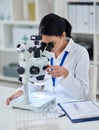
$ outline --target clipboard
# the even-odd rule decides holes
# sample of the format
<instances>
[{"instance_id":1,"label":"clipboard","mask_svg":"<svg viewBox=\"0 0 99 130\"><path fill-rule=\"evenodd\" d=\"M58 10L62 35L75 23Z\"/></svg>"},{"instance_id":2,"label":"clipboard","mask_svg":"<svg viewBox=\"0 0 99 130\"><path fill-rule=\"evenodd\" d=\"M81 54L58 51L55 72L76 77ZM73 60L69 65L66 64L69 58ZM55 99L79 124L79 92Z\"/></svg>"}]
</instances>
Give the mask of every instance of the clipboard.
<instances>
[{"instance_id":1,"label":"clipboard","mask_svg":"<svg viewBox=\"0 0 99 130\"><path fill-rule=\"evenodd\" d=\"M76 102L61 103L58 104L58 105L66 115L71 121L73 123L78 123L83 122L94 121L99 120L99 108L97 104L96 104L92 101L78 101Z\"/></svg>"}]
</instances>

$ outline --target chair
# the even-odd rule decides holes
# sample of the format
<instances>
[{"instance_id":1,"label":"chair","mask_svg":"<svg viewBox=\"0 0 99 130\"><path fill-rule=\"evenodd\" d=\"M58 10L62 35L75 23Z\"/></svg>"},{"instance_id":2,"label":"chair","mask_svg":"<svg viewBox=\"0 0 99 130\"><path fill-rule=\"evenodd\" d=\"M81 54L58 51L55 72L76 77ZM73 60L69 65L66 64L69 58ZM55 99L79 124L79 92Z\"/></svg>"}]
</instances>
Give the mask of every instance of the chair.
<instances>
[{"instance_id":1,"label":"chair","mask_svg":"<svg viewBox=\"0 0 99 130\"><path fill-rule=\"evenodd\" d=\"M90 64L89 69L89 93L87 99L89 100L96 101L96 94L97 86L96 88L97 84L97 66L92 64Z\"/></svg>"}]
</instances>

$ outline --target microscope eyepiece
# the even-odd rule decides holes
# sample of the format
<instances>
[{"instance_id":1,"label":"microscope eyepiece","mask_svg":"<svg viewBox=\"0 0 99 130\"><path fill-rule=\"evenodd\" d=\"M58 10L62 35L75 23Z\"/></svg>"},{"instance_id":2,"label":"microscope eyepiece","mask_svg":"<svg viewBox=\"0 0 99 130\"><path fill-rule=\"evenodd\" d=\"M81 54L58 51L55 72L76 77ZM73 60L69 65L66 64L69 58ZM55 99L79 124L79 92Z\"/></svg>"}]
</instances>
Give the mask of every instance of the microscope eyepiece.
<instances>
[{"instance_id":1,"label":"microscope eyepiece","mask_svg":"<svg viewBox=\"0 0 99 130\"><path fill-rule=\"evenodd\" d=\"M52 42L50 42L47 47L46 50L50 52L54 46Z\"/></svg>"},{"instance_id":2,"label":"microscope eyepiece","mask_svg":"<svg viewBox=\"0 0 99 130\"><path fill-rule=\"evenodd\" d=\"M40 50L44 51L45 47L46 47L46 43L45 42L41 42Z\"/></svg>"}]
</instances>

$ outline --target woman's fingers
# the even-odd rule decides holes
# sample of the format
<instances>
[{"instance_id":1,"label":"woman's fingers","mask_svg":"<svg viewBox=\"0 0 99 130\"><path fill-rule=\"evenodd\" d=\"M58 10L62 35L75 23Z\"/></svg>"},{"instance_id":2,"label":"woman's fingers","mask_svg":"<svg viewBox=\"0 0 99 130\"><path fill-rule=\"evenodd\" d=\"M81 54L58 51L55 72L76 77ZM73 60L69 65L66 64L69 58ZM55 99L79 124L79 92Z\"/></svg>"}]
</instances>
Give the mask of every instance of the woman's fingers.
<instances>
[{"instance_id":1,"label":"woman's fingers","mask_svg":"<svg viewBox=\"0 0 99 130\"><path fill-rule=\"evenodd\" d=\"M47 68L47 73L53 76L54 77L58 77L62 76L67 77L68 73L69 73L67 69L61 66L55 66L49 65L48 70Z\"/></svg>"}]
</instances>

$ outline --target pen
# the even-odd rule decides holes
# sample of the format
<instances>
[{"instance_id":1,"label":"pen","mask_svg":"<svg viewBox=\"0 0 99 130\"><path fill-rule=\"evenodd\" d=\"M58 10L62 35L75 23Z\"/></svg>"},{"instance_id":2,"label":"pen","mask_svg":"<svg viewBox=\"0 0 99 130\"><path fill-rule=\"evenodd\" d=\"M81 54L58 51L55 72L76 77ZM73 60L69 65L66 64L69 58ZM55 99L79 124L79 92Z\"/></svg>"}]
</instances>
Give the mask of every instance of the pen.
<instances>
[{"instance_id":1,"label":"pen","mask_svg":"<svg viewBox=\"0 0 99 130\"><path fill-rule=\"evenodd\" d=\"M76 110L79 111L79 108L75 102L74 104L73 104Z\"/></svg>"},{"instance_id":2,"label":"pen","mask_svg":"<svg viewBox=\"0 0 99 130\"><path fill-rule=\"evenodd\" d=\"M61 103L56 104L59 106L64 113L59 116L60 117L62 117L66 115L66 111L64 109L60 104Z\"/></svg>"},{"instance_id":3,"label":"pen","mask_svg":"<svg viewBox=\"0 0 99 130\"><path fill-rule=\"evenodd\" d=\"M63 114L58 117L62 117L66 115L67 114Z\"/></svg>"}]
</instances>

